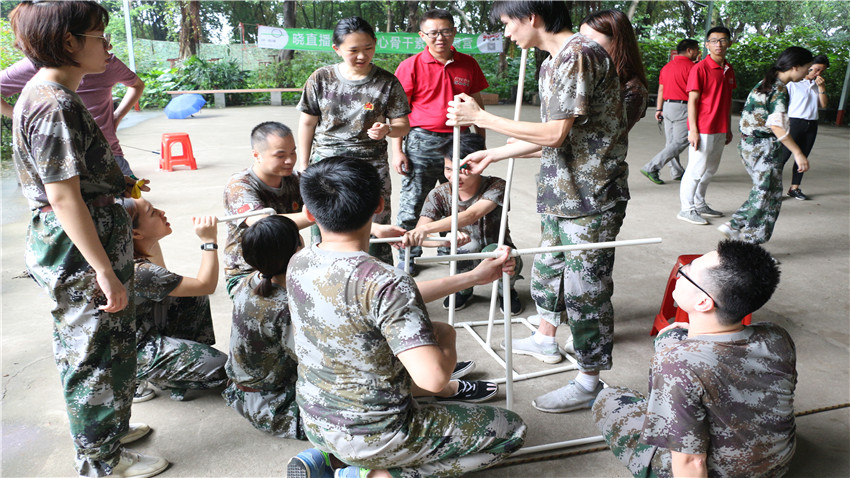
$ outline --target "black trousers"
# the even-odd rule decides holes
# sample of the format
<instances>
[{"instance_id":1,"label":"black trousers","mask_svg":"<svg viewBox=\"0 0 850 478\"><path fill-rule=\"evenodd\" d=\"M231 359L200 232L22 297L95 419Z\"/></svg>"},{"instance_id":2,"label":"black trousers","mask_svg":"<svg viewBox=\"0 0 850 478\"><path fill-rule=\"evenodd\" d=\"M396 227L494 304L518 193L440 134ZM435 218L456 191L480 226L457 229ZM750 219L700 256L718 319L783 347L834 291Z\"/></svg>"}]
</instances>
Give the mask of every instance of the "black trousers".
<instances>
[{"instance_id":1,"label":"black trousers","mask_svg":"<svg viewBox=\"0 0 850 478\"><path fill-rule=\"evenodd\" d=\"M818 128L818 124L817 120L809 120L797 118L790 118L790 136L800 148L805 156L808 157L813 147L817 134ZM803 173L798 171L797 163L792 161L793 166L792 173L792 180L791 184L799 186L803 177ZM791 152L783 145L779 155L783 165L791 156Z\"/></svg>"}]
</instances>

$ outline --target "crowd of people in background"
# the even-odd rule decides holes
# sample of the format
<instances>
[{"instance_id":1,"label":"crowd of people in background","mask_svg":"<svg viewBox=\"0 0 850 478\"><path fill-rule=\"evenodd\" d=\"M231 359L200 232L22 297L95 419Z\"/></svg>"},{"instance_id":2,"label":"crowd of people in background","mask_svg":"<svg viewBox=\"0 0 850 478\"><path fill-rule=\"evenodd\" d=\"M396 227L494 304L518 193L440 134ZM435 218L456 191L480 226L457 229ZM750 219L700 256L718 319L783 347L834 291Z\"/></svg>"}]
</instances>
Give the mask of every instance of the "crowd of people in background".
<instances>
[{"instance_id":1,"label":"crowd of people in background","mask_svg":"<svg viewBox=\"0 0 850 478\"><path fill-rule=\"evenodd\" d=\"M147 424L129 424L130 405L155 398L154 386L181 401L189 389L223 388L224 401L256 428L277 437L309 441L314 446L289 459L288 476L454 476L495 465L523 445L527 427L516 412L480 404L498 394L495 382L462 380L475 364L458 356L453 327L430 319L425 304L437 300L463 310L475 287L511 274L511 315L525 309L515 287L523 262L509 258L510 234L498 235L506 193L504 179L481 174L493 163L510 158L540 162L536 212L541 215L541 248L614 241L625 221L628 201L628 133L645 114L649 88L634 29L625 13L615 10L594 11L575 28L564 1L497 1L490 14L517 46L549 52L539 72L540 122L510 120L485 111L480 93L489 85L475 59L451 46L457 31L449 11L426 11L418 27L426 49L402 62L393 74L372 64L377 42L373 27L357 16L337 22L332 47L343 61L316 70L304 85L297 133L279 122L265 121L250 131L252 163L224 185L224 206L231 215L273 208L276 215L256 215L228 223L224 255L226 291L234 303L229 354L216 350L209 300L218 283L217 219L213 216L192 218L202 249L198 276L186 277L168 271L158 241L173 232L165 214L145 199L128 197L133 185L149 190L125 161L114 129L143 92L144 83L109 52L108 13L99 3L81 2L22 2L9 14L17 44L27 57L0 73L3 95L21 92L13 108L2 100L2 113L13 118L14 160L22 190L32 211L25 256L28 271L53 301L54 344L80 476L155 476L169 465L165 459L132 452L124 446L151 431ZM564 358L554 333L564 323L572 333L563 348L575 357L579 371L572 380L533 399L532 406L547 414L589 409L617 457L636 475L725 474L744 469L754 476L773 476L784 472L794 452L793 394L796 381L794 343L782 328L770 324L743 325L742 319L766 303L780 280L776 262L759 244L769 241L781 206L783 167L791 155L795 164L789 196L805 201L800 185L817 132L817 111L827 103L822 73L830 61L798 46L785 49L749 94L741 115L739 152L754 185L748 199L719 230L728 238L713 251L680 268L674 298L691 316L691 325L673 324L657 338L648 394L603 385L599 374L614 367L613 248L536 254L529 279L536 332L511 343L512 352L555 364ZM666 146L639 171L654 184L664 184L658 173L669 162L671 180L681 180L679 220L701 226L725 214L710 207L705 196L724 149L734 139L731 108L736 73L726 58L733 39L727 27L709 28L702 61L698 40L683 39L660 74L655 120L664 122ZM451 231L452 174L458 174L459 253L497 250L496 258L459 262L459 274L417 283L403 268L404 261L422 255L421 246L444 245L429 235ZM411 253L394 259L390 246L369 244L375 238L396 237ZM391 224L392 171L402 177L396 225ZM455 159L449 146L454 126L462 127L461 157ZM129 87L122 103L113 111L110 91L117 82ZM512 138L506 145L485 145L488 129ZM299 234L310 227L309 245Z\"/></svg>"}]
</instances>

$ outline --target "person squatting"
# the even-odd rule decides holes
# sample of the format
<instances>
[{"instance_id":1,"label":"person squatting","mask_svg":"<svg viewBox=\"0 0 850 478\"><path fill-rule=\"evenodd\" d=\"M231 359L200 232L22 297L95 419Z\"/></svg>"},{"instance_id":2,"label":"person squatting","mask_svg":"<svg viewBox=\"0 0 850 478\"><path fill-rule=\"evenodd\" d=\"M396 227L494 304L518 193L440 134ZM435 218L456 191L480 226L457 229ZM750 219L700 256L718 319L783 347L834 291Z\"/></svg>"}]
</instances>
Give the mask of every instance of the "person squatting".
<instances>
[{"instance_id":1,"label":"person squatting","mask_svg":"<svg viewBox=\"0 0 850 478\"><path fill-rule=\"evenodd\" d=\"M455 21L447 10L428 10L419 26L425 50L403 62L393 74L372 64L377 40L372 26L358 16L338 21L332 47L343 61L314 71L303 88L297 134L280 122L266 121L251 129L251 165L229 177L222 200L228 215L275 210L227 222L224 252L225 286L233 304L229 354L216 350L209 299L218 282L217 219L211 215L192 219L203 252L196 278L168 271L159 242L173 231L167 217L146 199L127 197L133 184L148 192L148 183L124 175L116 159L114 121L99 126L76 93L84 76L101 74L117 61L109 52L108 12L95 2L22 2L9 14L17 45L37 69L12 110L14 164L32 214L25 255L28 272L54 303L54 354L64 393L78 476L149 477L166 470L168 461L124 448L151 431L149 425L129 422L130 406L156 397L155 387L182 401L189 390L221 388L225 403L259 430L275 437L309 441L313 445L287 461L288 477L456 476L496 465L523 446L528 428L516 412L482 404L499 393L495 382L462 380L476 365L458 357L454 327L430 318L425 303L456 296L456 309L465 308L474 288L511 275L511 315L524 308L515 287L523 263L509 257L510 235L496 248L506 181L481 174L491 163L514 157L540 162L537 192L543 247L615 241L627 214L628 133L646 112L647 84L634 30L624 13L610 9L587 16L576 32L564 1L495 2L490 16L518 46L548 51L539 76L541 122L512 121L484 111L479 93L489 85L475 59L454 50ZM745 469L754 477L782 473L794 453L793 397L796 380L794 344L787 332L772 324L742 325L742 318L766 304L779 282L777 263L759 244L770 239L782 183L762 187L784 164L776 138L792 153L800 173L807 169L806 154L788 133L786 83L803 81L813 61L810 51L794 47L785 51L751 94L741 121L741 153L755 184L750 198L721 230L731 239L679 270L674 299L691 316L691 324L671 324L656 339L648 394L603 385L598 374L614 366L613 249L537 254L530 271L537 332L512 342L512 351L553 364L563 359L554 332L564 322L572 332L565 349L576 356L579 372L569 383L532 400L541 412L560 413L590 408L611 449L635 476L694 474L724 476ZM714 213L703 200L717 151L732 139L727 104L735 76L724 57L731 40L728 30L714 28L705 38L712 54L695 67L695 40L679 43L678 78L666 74L657 117L676 124L666 149L641 171L659 185L658 170L685 148L684 112L691 116L689 165L672 164L672 176L683 175L681 220L700 225ZM496 258L461 262L457 275L419 282L394 264L390 248L370 246L370 237L396 237L418 257L430 234L450 231L452 185L434 185L454 172L453 159L460 161L459 252L496 251ZM390 225L391 171L403 176L398 225ZM453 158L447 145L453 126L463 127L461 158ZM756 360L771 371L770 376L724 373L730 367L745 370ZM508 145L486 148L486 129L512 137ZM819 69L803 87L818 88ZM309 245L300 238L304 228L311 228ZM755 452L744 455L734 452L744 445ZM767 203L768 217L753 213ZM143 89L130 75L120 80Z\"/></svg>"}]
</instances>

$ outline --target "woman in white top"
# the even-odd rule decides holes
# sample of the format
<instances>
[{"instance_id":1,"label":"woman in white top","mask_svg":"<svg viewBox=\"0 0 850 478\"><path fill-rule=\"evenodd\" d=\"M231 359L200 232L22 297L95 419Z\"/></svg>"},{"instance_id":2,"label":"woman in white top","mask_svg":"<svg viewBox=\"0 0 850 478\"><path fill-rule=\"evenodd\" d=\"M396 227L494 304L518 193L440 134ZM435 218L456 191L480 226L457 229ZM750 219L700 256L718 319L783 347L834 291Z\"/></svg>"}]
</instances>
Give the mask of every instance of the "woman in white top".
<instances>
[{"instance_id":1,"label":"woman in white top","mask_svg":"<svg viewBox=\"0 0 850 478\"><path fill-rule=\"evenodd\" d=\"M829 59L824 55L818 55L814 58L808 74L805 78L797 82L789 82L786 86L790 99L789 103L788 114L790 121L790 136L799 146L805 156L809 156L817 135L818 125L818 108L825 108L828 103L825 81L821 75L824 70L829 67ZM799 171L794 161L793 166L792 182L787 195L798 200L805 200L809 198L800 189L803 172ZM790 157L792 152L783 146L780 156L783 165Z\"/></svg>"}]
</instances>

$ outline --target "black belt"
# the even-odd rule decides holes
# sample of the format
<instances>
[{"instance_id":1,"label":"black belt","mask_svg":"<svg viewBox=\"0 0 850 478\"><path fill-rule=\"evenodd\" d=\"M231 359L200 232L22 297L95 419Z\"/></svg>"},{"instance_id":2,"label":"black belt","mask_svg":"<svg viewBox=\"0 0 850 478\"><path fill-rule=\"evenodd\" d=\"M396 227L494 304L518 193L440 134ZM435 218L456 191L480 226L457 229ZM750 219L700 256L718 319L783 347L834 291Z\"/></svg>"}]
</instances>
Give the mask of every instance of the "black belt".
<instances>
[{"instance_id":1,"label":"black belt","mask_svg":"<svg viewBox=\"0 0 850 478\"><path fill-rule=\"evenodd\" d=\"M679 100L665 99L664 102L670 102L675 103L686 104L689 102L686 100Z\"/></svg>"}]
</instances>

